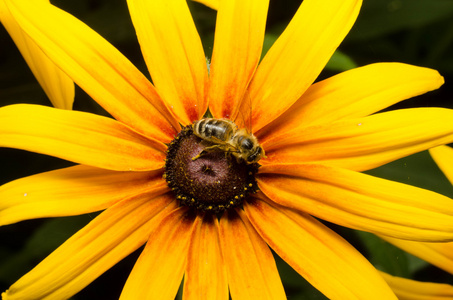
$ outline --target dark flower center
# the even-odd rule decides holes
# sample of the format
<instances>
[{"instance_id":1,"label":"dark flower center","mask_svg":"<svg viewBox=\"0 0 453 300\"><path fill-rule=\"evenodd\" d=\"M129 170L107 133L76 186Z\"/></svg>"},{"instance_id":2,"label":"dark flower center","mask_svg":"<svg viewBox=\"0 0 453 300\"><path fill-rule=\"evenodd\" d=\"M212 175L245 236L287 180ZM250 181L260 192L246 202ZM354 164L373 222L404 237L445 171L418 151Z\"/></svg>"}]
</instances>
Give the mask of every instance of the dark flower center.
<instances>
[{"instance_id":1,"label":"dark flower center","mask_svg":"<svg viewBox=\"0 0 453 300\"><path fill-rule=\"evenodd\" d=\"M183 128L174 140L168 146L166 163L164 176L169 186L175 194L181 205L185 205L190 206L202 211L222 212L227 209L241 205L245 199L246 200L250 193L257 191L257 185L255 179L255 175L259 166L257 163L251 164L238 161L229 153L219 148L215 148L209 151L202 151L215 144L206 141L194 135L191 124Z\"/></svg>"}]
</instances>

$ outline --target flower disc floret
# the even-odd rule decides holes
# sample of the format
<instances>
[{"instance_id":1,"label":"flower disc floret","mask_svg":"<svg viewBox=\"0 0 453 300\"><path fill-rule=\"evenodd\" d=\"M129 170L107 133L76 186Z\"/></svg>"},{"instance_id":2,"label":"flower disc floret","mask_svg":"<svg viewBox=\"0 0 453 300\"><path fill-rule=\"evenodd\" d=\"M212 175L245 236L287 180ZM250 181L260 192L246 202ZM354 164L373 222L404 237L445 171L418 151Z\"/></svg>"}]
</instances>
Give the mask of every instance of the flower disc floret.
<instances>
[{"instance_id":1,"label":"flower disc floret","mask_svg":"<svg viewBox=\"0 0 453 300\"><path fill-rule=\"evenodd\" d=\"M204 211L221 212L230 208L240 206L247 198L251 192L256 192L257 188L255 177L258 168L258 164L247 164L244 162L239 162L227 152L221 150L205 152L201 156L197 157L204 149L212 145L212 144L194 135L192 124L183 128L173 141L168 146L167 156L164 176L169 186L175 194L181 205L185 205L194 207L198 210Z\"/></svg>"}]
</instances>

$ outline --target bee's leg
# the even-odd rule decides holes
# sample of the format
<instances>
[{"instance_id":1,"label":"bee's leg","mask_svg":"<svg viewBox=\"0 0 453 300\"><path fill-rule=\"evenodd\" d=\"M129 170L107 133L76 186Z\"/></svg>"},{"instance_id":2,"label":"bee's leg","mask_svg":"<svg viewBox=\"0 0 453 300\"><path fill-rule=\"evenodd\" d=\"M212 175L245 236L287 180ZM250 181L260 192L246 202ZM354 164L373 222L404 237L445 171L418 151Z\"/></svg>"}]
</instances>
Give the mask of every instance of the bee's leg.
<instances>
[{"instance_id":1,"label":"bee's leg","mask_svg":"<svg viewBox=\"0 0 453 300\"><path fill-rule=\"evenodd\" d=\"M202 156L205 152L203 149L199 154L193 157L192 158L193 162L194 161Z\"/></svg>"},{"instance_id":2,"label":"bee's leg","mask_svg":"<svg viewBox=\"0 0 453 300\"><path fill-rule=\"evenodd\" d=\"M192 157L192 159L193 161L199 158L208 152L210 152L214 151L218 148L221 148L222 145L213 145L211 146L210 146L202 150L199 154L194 157Z\"/></svg>"}]
</instances>

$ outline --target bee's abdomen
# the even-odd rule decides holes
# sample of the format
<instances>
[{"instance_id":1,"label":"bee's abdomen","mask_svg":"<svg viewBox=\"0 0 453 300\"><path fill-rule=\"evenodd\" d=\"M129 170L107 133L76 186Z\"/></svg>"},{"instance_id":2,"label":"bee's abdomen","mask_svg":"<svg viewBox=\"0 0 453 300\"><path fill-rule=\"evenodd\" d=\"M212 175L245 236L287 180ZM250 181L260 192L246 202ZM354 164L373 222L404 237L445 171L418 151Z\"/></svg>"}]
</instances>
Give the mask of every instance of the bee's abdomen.
<instances>
[{"instance_id":1,"label":"bee's abdomen","mask_svg":"<svg viewBox=\"0 0 453 300\"><path fill-rule=\"evenodd\" d=\"M236 125L231 121L227 120L210 118L206 118L198 121L194 123L194 131L195 135L208 140L212 140L217 139L222 141L226 141L230 139L236 129Z\"/></svg>"}]
</instances>

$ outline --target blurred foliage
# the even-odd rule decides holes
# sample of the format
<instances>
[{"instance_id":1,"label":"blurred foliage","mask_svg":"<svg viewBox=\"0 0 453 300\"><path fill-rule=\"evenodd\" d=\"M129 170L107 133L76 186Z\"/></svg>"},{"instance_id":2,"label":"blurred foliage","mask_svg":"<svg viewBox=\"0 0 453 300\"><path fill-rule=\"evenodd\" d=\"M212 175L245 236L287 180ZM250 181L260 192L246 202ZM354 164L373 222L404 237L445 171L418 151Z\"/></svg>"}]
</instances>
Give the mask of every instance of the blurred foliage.
<instances>
[{"instance_id":1,"label":"blurred foliage","mask_svg":"<svg viewBox=\"0 0 453 300\"><path fill-rule=\"evenodd\" d=\"M0 248L4 255L8 255L8 260L2 260L0 263L0 281L8 281L12 279L18 280L23 274L29 270L42 259L42 257L49 254L66 240L79 228L90 222L91 216L87 215L82 215L84 216L79 216L63 218L57 218L49 220L36 229L31 237L27 240L22 248L18 251L9 252L9 249Z\"/></svg>"},{"instance_id":2,"label":"blurred foliage","mask_svg":"<svg viewBox=\"0 0 453 300\"><path fill-rule=\"evenodd\" d=\"M453 108L453 9L453 0L364 0L362 10L354 27L319 77L319 80L342 71L370 63L388 61L398 61L437 69L445 77L446 83L441 89L396 105L390 109L419 106L439 106ZM29 270L72 234L89 222L96 214L82 216L26 221L0 228L0 290L5 290L18 278ZM148 75L124 0L91 0L69 1L60 0L51 2L68 11L85 22L112 43L134 63L144 74ZM359 232L328 224L332 228L346 238L378 268L391 274L411 278L452 283L452 276L398 249L369 233ZM4 29L0 29L0 106L16 103L29 103L51 105ZM433 162L426 151L397 161L368 172L369 174L429 189L453 197L453 188ZM72 165L65 161L19 150L0 149L0 184L29 175ZM103 275L73 299L94 299L117 298L126 279L140 251L136 251ZM271 0L263 54L268 50L282 32L297 9L302 0ZM282 260L276 256L277 264L289 299L326 299ZM189 2L199 32L202 38L206 55L211 56L214 37L216 12L199 4ZM75 109L106 115L105 111L81 90L77 89L76 94Z\"/></svg>"},{"instance_id":3,"label":"blurred foliage","mask_svg":"<svg viewBox=\"0 0 453 300\"><path fill-rule=\"evenodd\" d=\"M407 30L418 29L424 26L428 26L432 23L444 20L448 20L451 16L453 12L453 2L449 0L396 0L366 1L358 19L356 28L349 34L349 39L354 40L359 40L364 41L381 37L407 29Z\"/></svg>"}]
</instances>

